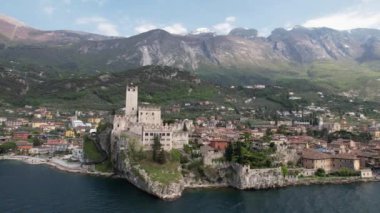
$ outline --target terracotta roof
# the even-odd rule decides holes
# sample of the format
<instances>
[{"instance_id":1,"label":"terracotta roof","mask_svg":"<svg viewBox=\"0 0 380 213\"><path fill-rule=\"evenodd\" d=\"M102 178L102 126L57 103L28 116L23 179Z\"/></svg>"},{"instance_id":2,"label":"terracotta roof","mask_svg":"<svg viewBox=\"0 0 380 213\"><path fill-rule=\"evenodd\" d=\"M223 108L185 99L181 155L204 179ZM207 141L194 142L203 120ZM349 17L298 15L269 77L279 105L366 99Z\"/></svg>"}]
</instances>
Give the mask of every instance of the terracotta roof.
<instances>
[{"instance_id":1,"label":"terracotta roof","mask_svg":"<svg viewBox=\"0 0 380 213\"><path fill-rule=\"evenodd\" d=\"M302 158L309 159L317 160L322 159L328 159L332 157L331 155L316 151L308 149L309 150L304 150L302 153Z\"/></svg>"},{"instance_id":2,"label":"terracotta roof","mask_svg":"<svg viewBox=\"0 0 380 213\"><path fill-rule=\"evenodd\" d=\"M355 155L349 154L336 154L338 155L333 155L332 158L339 159L346 159L353 160L358 159Z\"/></svg>"}]
</instances>

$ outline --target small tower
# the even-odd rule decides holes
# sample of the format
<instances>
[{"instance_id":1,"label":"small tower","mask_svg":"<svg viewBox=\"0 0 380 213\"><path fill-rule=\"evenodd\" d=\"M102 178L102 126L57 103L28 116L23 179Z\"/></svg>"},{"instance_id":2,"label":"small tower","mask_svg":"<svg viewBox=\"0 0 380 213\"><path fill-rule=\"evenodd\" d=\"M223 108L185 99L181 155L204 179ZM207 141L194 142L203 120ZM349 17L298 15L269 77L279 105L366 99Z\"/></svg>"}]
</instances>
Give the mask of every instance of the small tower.
<instances>
[{"instance_id":1,"label":"small tower","mask_svg":"<svg viewBox=\"0 0 380 213\"><path fill-rule=\"evenodd\" d=\"M126 87L126 97L125 114L126 116L137 115L138 105L138 86L133 86L135 85L131 84Z\"/></svg>"},{"instance_id":2,"label":"small tower","mask_svg":"<svg viewBox=\"0 0 380 213\"><path fill-rule=\"evenodd\" d=\"M323 118L320 116L318 120L318 126L319 130L322 130L324 126Z\"/></svg>"}]
</instances>

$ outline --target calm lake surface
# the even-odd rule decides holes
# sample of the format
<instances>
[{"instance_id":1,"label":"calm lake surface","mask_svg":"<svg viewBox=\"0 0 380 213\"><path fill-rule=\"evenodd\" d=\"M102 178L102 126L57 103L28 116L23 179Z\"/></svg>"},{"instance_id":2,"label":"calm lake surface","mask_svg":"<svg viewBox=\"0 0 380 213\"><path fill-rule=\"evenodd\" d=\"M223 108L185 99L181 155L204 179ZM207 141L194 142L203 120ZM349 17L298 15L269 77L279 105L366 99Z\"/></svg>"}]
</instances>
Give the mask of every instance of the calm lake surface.
<instances>
[{"instance_id":1,"label":"calm lake surface","mask_svg":"<svg viewBox=\"0 0 380 213\"><path fill-rule=\"evenodd\" d=\"M380 212L380 182L339 185L321 185L290 187L281 189L254 191L242 191L231 189L210 189L188 190L184 193L183 197L173 202L161 201L139 190L125 180L73 174L58 171L43 165L30 165L15 161L0 161L0 212L137 212L178 212L182 213L219 212L352 212Z\"/></svg>"}]
</instances>

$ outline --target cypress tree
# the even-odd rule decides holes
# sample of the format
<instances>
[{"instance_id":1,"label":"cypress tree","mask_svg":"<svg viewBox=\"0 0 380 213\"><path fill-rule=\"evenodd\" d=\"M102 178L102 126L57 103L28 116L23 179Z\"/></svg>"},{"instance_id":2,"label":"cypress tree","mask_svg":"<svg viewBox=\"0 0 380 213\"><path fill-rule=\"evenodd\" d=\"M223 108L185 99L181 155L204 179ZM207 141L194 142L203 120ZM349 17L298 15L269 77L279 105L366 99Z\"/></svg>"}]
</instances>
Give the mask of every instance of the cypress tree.
<instances>
[{"instance_id":1,"label":"cypress tree","mask_svg":"<svg viewBox=\"0 0 380 213\"><path fill-rule=\"evenodd\" d=\"M153 161L157 162L158 160L158 156L161 149L161 146L163 145L161 145L159 136L155 135L157 136L154 136L154 142L152 146L153 153L152 157Z\"/></svg>"},{"instance_id":2,"label":"cypress tree","mask_svg":"<svg viewBox=\"0 0 380 213\"><path fill-rule=\"evenodd\" d=\"M164 149L160 149L162 150L158 153L158 163L163 164L165 164L167 161Z\"/></svg>"}]
</instances>

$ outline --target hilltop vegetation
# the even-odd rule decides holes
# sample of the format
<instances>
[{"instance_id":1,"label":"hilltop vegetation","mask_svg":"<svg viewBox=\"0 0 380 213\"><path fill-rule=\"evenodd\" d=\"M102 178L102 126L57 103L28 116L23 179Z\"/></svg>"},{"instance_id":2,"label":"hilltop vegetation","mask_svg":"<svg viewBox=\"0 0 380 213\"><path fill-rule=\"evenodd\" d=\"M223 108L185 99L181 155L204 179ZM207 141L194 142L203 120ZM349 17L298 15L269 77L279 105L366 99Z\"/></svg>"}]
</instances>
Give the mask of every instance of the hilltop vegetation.
<instances>
[{"instance_id":1,"label":"hilltop vegetation","mask_svg":"<svg viewBox=\"0 0 380 213\"><path fill-rule=\"evenodd\" d=\"M30 65L20 70L7 67L0 65L0 107L9 105L23 107L24 105L43 106L61 109L87 109L116 110L124 107L125 93L125 86L131 82L139 86L139 101L168 108L177 105L183 107L187 102L192 104L180 113L168 113L167 119L184 117L191 118L195 115L207 116L215 113L215 109L223 107L230 110L229 116L235 114L238 119L244 111L255 110L256 115L264 119L271 118L277 110L298 110L313 103L319 106L326 106L335 111L356 111L365 109L366 114L376 115L373 110L379 108L376 101L363 100L362 96L345 97L340 94L341 89L333 83L319 83L319 77L313 80L305 78L280 78L273 80L258 78L258 82L265 82L266 89L256 89L246 88L245 85L252 85L256 83L248 84L236 82L236 84L216 84L217 79L209 80L187 71L183 71L176 68L163 66L149 66L112 73L101 73L92 75L88 74L56 75L34 66ZM289 100L290 92L302 98L298 100ZM206 100L211 105L205 106L197 104ZM323 93L323 97L317 93Z\"/></svg>"},{"instance_id":2,"label":"hilltop vegetation","mask_svg":"<svg viewBox=\"0 0 380 213\"><path fill-rule=\"evenodd\" d=\"M108 109L117 109L123 107L125 96L125 86L129 83L134 83L140 86L140 101L156 104L169 104L172 100L181 101L201 100L212 99L216 94L215 86L202 83L194 76L189 73L170 67L150 66L118 73L109 73L94 75L78 75L66 77L56 77L41 75L36 72L31 71L26 74L20 71L10 71L5 68L0 69L0 74L4 76L1 80L0 89L5 92L0 94L0 99L17 106L30 105L43 105L54 106L59 108L66 107Z\"/></svg>"}]
</instances>

